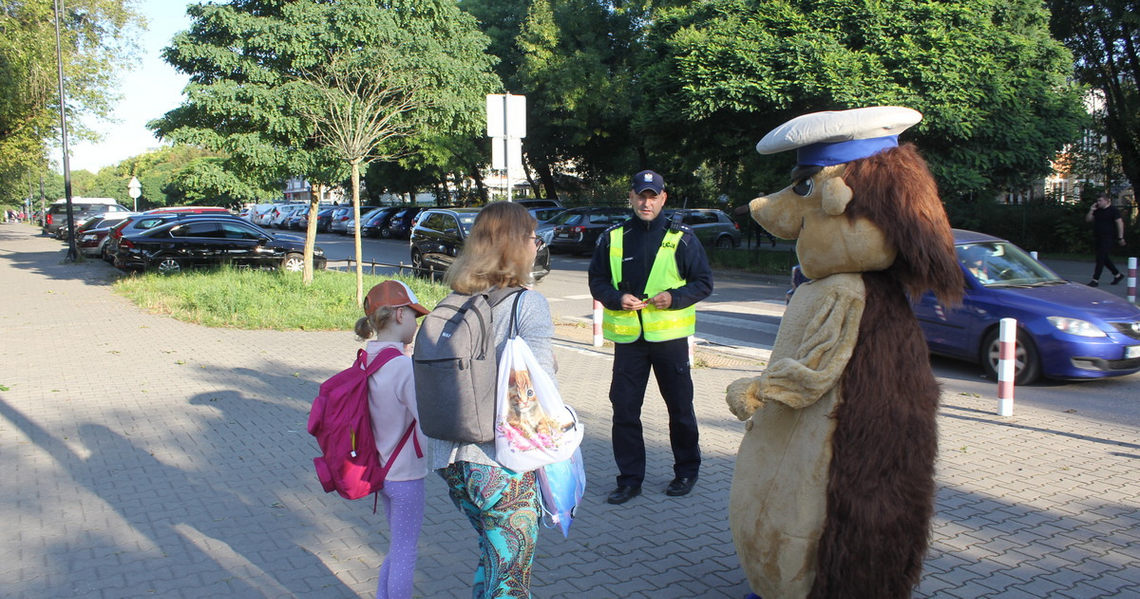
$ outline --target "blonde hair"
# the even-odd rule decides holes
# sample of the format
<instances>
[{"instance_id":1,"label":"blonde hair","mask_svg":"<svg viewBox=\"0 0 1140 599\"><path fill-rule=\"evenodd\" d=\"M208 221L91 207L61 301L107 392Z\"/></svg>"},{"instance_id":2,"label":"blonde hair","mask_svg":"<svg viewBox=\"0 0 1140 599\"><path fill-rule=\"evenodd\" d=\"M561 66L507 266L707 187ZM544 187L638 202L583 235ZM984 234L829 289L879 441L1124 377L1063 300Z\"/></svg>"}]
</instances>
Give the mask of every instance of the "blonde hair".
<instances>
[{"instance_id":1,"label":"blonde hair","mask_svg":"<svg viewBox=\"0 0 1140 599\"><path fill-rule=\"evenodd\" d=\"M396 309L388 306L383 306L378 308L370 315L363 316L357 320L354 327L354 331L358 340L362 341L367 340L380 331L387 327L389 321L393 318Z\"/></svg>"},{"instance_id":2,"label":"blonde hair","mask_svg":"<svg viewBox=\"0 0 1140 599\"><path fill-rule=\"evenodd\" d=\"M485 290L493 286L504 287L526 286L532 282L531 271L534 263L524 242L534 231L538 221L522 206L509 202L498 201L486 205L477 216L470 235L465 242L462 253L453 263L444 276L444 281L456 292L469 294Z\"/></svg>"}]
</instances>

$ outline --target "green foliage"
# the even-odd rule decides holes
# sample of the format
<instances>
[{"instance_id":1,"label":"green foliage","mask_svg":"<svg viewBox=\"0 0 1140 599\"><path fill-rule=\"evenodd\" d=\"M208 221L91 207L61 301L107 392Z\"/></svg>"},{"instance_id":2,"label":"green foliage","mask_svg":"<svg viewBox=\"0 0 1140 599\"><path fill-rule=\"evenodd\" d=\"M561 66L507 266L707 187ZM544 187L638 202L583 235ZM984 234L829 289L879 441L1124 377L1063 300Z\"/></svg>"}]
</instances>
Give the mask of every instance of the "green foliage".
<instances>
[{"instance_id":1,"label":"green foliage","mask_svg":"<svg viewBox=\"0 0 1140 599\"><path fill-rule=\"evenodd\" d=\"M425 91L430 108L421 115L430 128L412 140L413 150L430 153L440 147L438 140L455 135L472 135L479 128L484 95L498 84L490 70L494 58L483 53L487 42L470 17L445 0L400 1L380 3L370 0L343 0L336 3L308 0L284 3L265 0L252 0L222 4L197 4L188 8L194 22L190 30L177 35L164 55L168 62L191 76L187 102L150 124L159 134L178 143L189 143L227 153L226 170L252 178L254 188L300 174L315 182L336 183L348 175L347 164L330 147L311 115L329 104L299 81L316 81L329 72L330 57L355 57L339 64L381 67L395 87L413 82ZM447 158L434 153L435 163L447 163Z\"/></svg>"},{"instance_id":2,"label":"green foliage","mask_svg":"<svg viewBox=\"0 0 1140 599\"><path fill-rule=\"evenodd\" d=\"M517 37L517 45L522 54L518 69L511 81L515 92L527 94L529 128L524 147L529 163L543 165L572 165L578 176L592 178L622 177L631 174L638 166L638 145L629 126L643 95L636 89L635 60L639 53L640 19L644 14L593 0L533 0Z\"/></svg>"},{"instance_id":3,"label":"green foliage","mask_svg":"<svg viewBox=\"0 0 1140 599\"><path fill-rule=\"evenodd\" d=\"M114 285L115 290L146 310L206 326L245 329L300 330L338 330L351 331L355 322L363 313L356 301L356 280L346 273L334 271L316 271L311 287L304 285L298 273L225 268L191 271L171 276L152 274L120 278ZM421 304L430 309L450 291L447 287L420 278L401 276L366 276L366 290L386 279L400 279L412 288Z\"/></svg>"},{"instance_id":4,"label":"green foliage","mask_svg":"<svg viewBox=\"0 0 1140 599\"><path fill-rule=\"evenodd\" d=\"M926 117L909 135L926 154L944 196L970 194L991 198L1001 189L1021 187L1049 172L1049 161L1064 144L1075 139L1084 118L1078 90L1064 85L1070 64L1068 52L1048 36L1045 11L1033 1L975 0L933 3L920 0L800 2L758 2L754 0L713 0L661 11L647 41L653 52L643 71L648 106L636 123L655 154L677 151L676 163L691 172L697 160L710 161L722 180L741 179L738 163L759 137L788 118L811 111L897 104L919 109Z\"/></svg>"},{"instance_id":5,"label":"green foliage","mask_svg":"<svg viewBox=\"0 0 1140 599\"><path fill-rule=\"evenodd\" d=\"M1137 49L1140 45L1140 5L1134 0L1102 0L1092 1L1050 0L1047 4L1052 10L1051 28L1055 36L1066 44L1075 56L1074 72L1078 80L1098 90L1104 103L1104 130L1112 141L1120 157L1119 164L1134 190L1140 187L1140 60L1137 56Z\"/></svg>"},{"instance_id":6,"label":"green foliage","mask_svg":"<svg viewBox=\"0 0 1140 599\"><path fill-rule=\"evenodd\" d=\"M0 202L19 203L26 195L27 183L48 172L49 161L55 158L48 153L60 143L58 80L54 10L52 0L3 0L0 4L0 179L20 184L0 186ZM96 134L84 127L82 118L97 119L108 117L115 98L107 82L113 81L118 70L128 65L136 48L134 41L142 21L130 0L67 0L60 21L60 41L65 81L66 111L71 139L93 139Z\"/></svg>"},{"instance_id":7,"label":"green foliage","mask_svg":"<svg viewBox=\"0 0 1140 599\"><path fill-rule=\"evenodd\" d=\"M1092 235L1091 226L1083 220L1089 205L1062 201L1058 198L1045 198L1027 203L1011 205L981 202L949 201L945 203L952 227L972 230L1004 238L1029 251L1056 253L1088 253L1091 248Z\"/></svg>"}]
</instances>

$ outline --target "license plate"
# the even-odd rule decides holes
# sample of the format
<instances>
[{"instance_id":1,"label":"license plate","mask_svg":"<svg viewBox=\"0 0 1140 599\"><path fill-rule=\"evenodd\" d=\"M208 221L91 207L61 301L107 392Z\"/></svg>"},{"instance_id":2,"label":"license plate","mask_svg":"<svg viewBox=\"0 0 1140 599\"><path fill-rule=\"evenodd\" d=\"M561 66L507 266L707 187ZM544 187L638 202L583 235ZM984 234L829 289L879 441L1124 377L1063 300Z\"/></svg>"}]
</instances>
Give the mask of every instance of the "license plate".
<instances>
[{"instance_id":1,"label":"license plate","mask_svg":"<svg viewBox=\"0 0 1140 599\"><path fill-rule=\"evenodd\" d=\"M1140 357L1140 346L1130 346L1125 348L1125 358L1127 359Z\"/></svg>"}]
</instances>

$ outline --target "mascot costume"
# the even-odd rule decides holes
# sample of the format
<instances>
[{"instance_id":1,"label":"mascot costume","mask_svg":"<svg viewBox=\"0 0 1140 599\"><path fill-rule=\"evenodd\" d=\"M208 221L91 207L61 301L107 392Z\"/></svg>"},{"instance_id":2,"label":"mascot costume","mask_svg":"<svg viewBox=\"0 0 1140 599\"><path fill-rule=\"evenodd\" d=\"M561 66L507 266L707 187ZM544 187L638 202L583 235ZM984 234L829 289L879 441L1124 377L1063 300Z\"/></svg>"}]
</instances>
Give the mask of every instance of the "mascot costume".
<instances>
[{"instance_id":1,"label":"mascot costume","mask_svg":"<svg viewBox=\"0 0 1140 599\"><path fill-rule=\"evenodd\" d=\"M919 112L901 107L877 107L801 115L772 131L756 145L761 154L797 149L798 157L789 188L751 201L747 208L758 223L778 237L797 240L796 251L803 274L813 280L797 288L783 317L768 367L760 377L739 380L728 386L727 401L732 412L746 424L734 472L730 498L730 523L736 549L754 595L767 599L839 598L886 599L909 597L920 578L932 517L937 436L935 420L940 391L932 373L923 335L907 302L930 290L949 306L959 304L964 284L955 255L952 234L931 173L911 143L898 146L898 134L921 120Z\"/></svg>"}]
</instances>

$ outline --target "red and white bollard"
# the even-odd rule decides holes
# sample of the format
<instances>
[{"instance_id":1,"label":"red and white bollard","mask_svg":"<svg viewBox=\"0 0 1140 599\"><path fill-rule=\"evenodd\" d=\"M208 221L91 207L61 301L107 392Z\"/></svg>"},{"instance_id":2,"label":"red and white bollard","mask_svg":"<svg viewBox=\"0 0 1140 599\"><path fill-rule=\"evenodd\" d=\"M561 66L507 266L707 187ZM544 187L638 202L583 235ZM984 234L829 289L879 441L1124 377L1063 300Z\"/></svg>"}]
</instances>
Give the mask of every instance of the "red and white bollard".
<instances>
[{"instance_id":1,"label":"red and white bollard","mask_svg":"<svg viewBox=\"0 0 1140 599\"><path fill-rule=\"evenodd\" d=\"M602 328L603 316L603 310L601 302L597 300L593 300L593 347L602 347L604 343Z\"/></svg>"},{"instance_id":2,"label":"red and white bollard","mask_svg":"<svg viewBox=\"0 0 1140 599\"><path fill-rule=\"evenodd\" d=\"M1128 259L1127 294L1128 301L1133 304L1136 304L1136 299L1137 295L1136 291L1137 281L1137 257L1131 257Z\"/></svg>"},{"instance_id":3,"label":"red and white bollard","mask_svg":"<svg viewBox=\"0 0 1140 599\"><path fill-rule=\"evenodd\" d=\"M1000 320L999 337L998 386L998 415L1008 417L1013 415L1015 379L1016 371L1016 344L1017 322L1014 318L1004 318Z\"/></svg>"}]
</instances>

